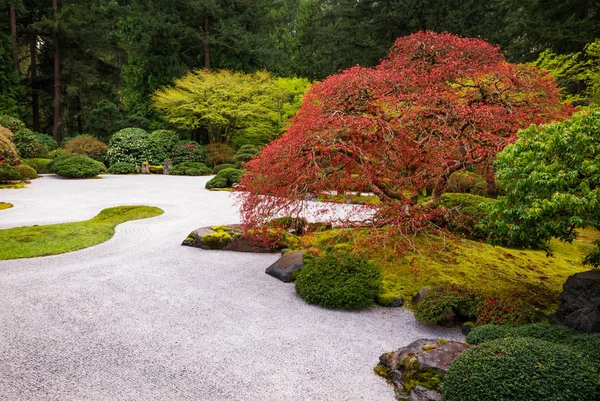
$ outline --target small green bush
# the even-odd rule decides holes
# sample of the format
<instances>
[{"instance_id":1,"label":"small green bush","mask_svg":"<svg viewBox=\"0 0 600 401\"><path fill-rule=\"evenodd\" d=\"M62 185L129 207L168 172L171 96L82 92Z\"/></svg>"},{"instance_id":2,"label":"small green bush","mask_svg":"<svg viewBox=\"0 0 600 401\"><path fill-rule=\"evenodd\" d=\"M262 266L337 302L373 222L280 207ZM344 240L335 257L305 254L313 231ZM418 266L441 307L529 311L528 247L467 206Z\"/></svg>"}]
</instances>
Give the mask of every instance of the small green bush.
<instances>
[{"instance_id":1,"label":"small green bush","mask_svg":"<svg viewBox=\"0 0 600 401\"><path fill-rule=\"evenodd\" d=\"M109 147L101 141L91 136L81 135L68 140L65 144L64 147L65 152L84 155L101 162L105 160L105 157Z\"/></svg>"},{"instance_id":2,"label":"small green bush","mask_svg":"<svg viewBox=\"0 0 600 401\"><path fill-rule=\"evenodd\" d=\"M446 193L441 195L440 203L446 210L443 224L449 231L461 234L472 239L485 239L485 233L476 226L487 216L486 204L487 205L494 200L492 199L477 195L456 193Z\"/></svg>"},{"instance_id":3,"label":"small green bush","mask_svg":"<svg viewBox=\"0 0 600 401\"><path fill-rule=\"evenodd\" d=\"M242 145L244 146L240 147L234 156L234 161L237 163L243 163L247 162L260 153L260 150L252 145Z\"/></svg>"},{"instance_id":4,"label":"small green bush","mask_svg":"<svg viewBox=\"0 0 600 401\"><path fill-rule=\"evenodd\" d=\"M470 289L453 284L444 284L433 287L418 303L415 310L415 316L418 321L425 324L448 325L454 325L461 322L471 321L475 321L477 314L477 309L481 296L476 292Z\"/></svg>"},{"instance_id":5,"label":"small green bush","mask_svg":"<svg viewBox=\"0 0 600 401\"><path fill-rule=\"evenodd\" d=\"M91 178L106 172L106 168L103 164L84 155L74 155L76 156L65 157L53 162L52 169L55 174L68 178Z\"/></svg>"},{"instance_id":6,"label":"small green bush","mask_svg":"<svg viewBox=\"0 0 600 401\"><path fill-rule=\"evenodd\" d=\"M196 162L185 162L174 166L169 174L174 175L184 175L193 176L210 175L212 174L212 170L202 163Z\"/></svg>"},{"instance_id":7,"label":"small green bush","mask_svg":"<svg viewBox=\"0 0 600 401\"><path fill-rule=\"evenodd\" d=\"M222 170L229 168L235 168L234 164L222 164L215 166L213 169L213 173L216 174L217 174Z\"/></svg>"},{"instance_id":8,"label":"small green bush","mask_svg":"<svg viewBox=\"0 0 600 401\"><path fill-rule=\"evenodd\" d=\"M111 174L123 175L126 174L132 174L136 173L136 168L133 164L125 162L119 162L114 164L109 167L108 172Z\"/></svg>"},{"instance_id":9,"label":"small green bush","mask_svg":"<svg viewBox=\"0 0 600 401\"><path fill-rule=\"evenodd\" d=\"M15 167L21 177L22 180L29 180L34 179L39 177L35 169L25 164L22 164Z\"/></svg>"},{"instance_id":10,"label":"small green bush","mask_svg":"<svg viewBox=\"0 0 600 401\"><path fill-rule=\"evenodd\" d=\"M5 183L9 181L13 181L20 180L22 179L18 171L15 167L7 165L0 164L0 183Z\"/></svg>"},{"instance_id":11,"label":"small green bush","mask_svg":"<svg viewBox=\"0 0 600 401\"><path fill-rule=\"evenodd\" d=\"M589 359L567 346L533 338L504 338L490 341L467 350L457 357L444 378L444 401L524 401L596 401L600 395L598 372Z\"/></svg>"},{"instance_id":12,"label":"small green bush","mask_svg":"<svg viewBox=\"0 0 600 401\"><path fill-rule=\"evenodd\" d=\"M451 174L446 185L446 191L453 193L460 193L484 196L486 192L486 188L487 184L484 178L480 175L472 172L464 171L458 171Z\"/></svg>"},{"instance_id":13,"label":"small green bush","mask_svg":"<svg viewBox=\"0 0 600 401\"><path fill-rule=\"evenodd\" d=\"M142 164L146 159L146 155L145 153L150 146L149 135L145 130L138 128L126 128L114 133L109 143L109 148L105 158L110 166L111 165L120 162L125 162L133 164L137 166Z\"/></svg>"},{"instance_id":14,"label":"small green bush","mask_svg":"<svg viewBox=\"0 0 600 401\"><path fill-rule=\"evenodd\" d=\"M48 165L53 161L50 159L38 158L34 158L32 159L25 159L24 158L23 163L28 165L34 169L35 169L38 174L47 174L52 172L48 169Z\"/></svg>"},{"instance_id":15,"label":"small green bush","mask_svg":"<svg viewBox=\"0 0 600 401\"><path fill-rule=\"evenodd\" d=\"M206 160L206 164L212 167L216 166L220 164L233 164L234 162L235 150L231 147L225 144L217 143L213 143L205 146Z\"/></svg>"},{"instance_id":16,"label":"small green bush","mask_svg":"<svg viewBox=\"0 0 600 401\"><path fill-rule=\"evenodd\" d=\"M205 153L201 145L194 141L180 141L175 144L171 152L170 158L173 165L180 164L186 162L197 162L201 163L205 161L206 158Z\"/></svg>"},{"instance_id":17,"label":"small green bush","mask_svg":"<svg viewBox=\"0 0 600 401\"><path fill-rule=\"evenodd\" d=\"M51 137L47 135L35 133L34 131L27 129L22 129L13 133L12 141L13 141L21 158L42 158L46 156L50 150L54 148L55 144Z\"/></svg>"},{"instance_id":18,"label":"small green bush","mask_svg":"<svg viewBox=\"0 0 600 401\"><path fill-rule=\"evenodd\" d=\"M147 148L145 151L145 159L153 165L157 165L162 164L165 159L170 157L175 146L179 141L179 137L177 133L169 130L154 130L149 135L149 143Z\"/></svg>"},{"instance_id":19,"label":"small green bush","mask_svg":"<svg viewBox=\"0 0 600 401\"><path fill-rule=\"evenodd\" d=\"M377 266L362 256L345 252L329 252L322 256L311 259L301 270L295 282L296 292L307 302L330 308L354 309L371 305L378 294L382 282L380 270Z\"/></svg>"},{"instance_id":20,"label":"small green bush","mask_svg":"<svg viewBox=\"0 0 600 401\"><path fill-rule=\"evenodd\" d=\"M0 126L6 127L8 129L13 132L20 131L18 130L26 129L26 125L21 121L15 118L8 115L0 115Z\"/></svg>"},{"instance_id":21,"label":"small green bush","mask_svg":"<svg viewBox=\"0 0 600 401\"><path fill-rule=\"evenodd\" d=\"M241 170L231 168L227 168L220 171L217 175L207 182L205 186L207 189L218 188L228 188L232 187L239 182L244 172Z\"/></svg>"}]
</instances>

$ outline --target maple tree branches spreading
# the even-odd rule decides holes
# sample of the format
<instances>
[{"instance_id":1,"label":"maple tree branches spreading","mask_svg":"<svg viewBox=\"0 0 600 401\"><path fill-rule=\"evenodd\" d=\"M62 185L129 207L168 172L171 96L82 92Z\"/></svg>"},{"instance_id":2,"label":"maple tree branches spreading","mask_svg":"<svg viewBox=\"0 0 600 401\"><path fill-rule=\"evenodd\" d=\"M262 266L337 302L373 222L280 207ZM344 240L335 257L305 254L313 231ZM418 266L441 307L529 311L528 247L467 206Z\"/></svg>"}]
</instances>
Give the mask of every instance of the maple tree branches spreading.
<instances>
[{"instance_id":1,"label":"maple tree branches spreading","mask_svg":"<svg viewBox=\"0 0 600 401\"><path fill-rule=\"evenodd\" d=\"M517 130L532 124L564 119L572 113L572 107L560 103L558 88L552 77L530 66L514 65L506 62L499 49L482 40L428 32L421 32L397 40L386 59L374 68L353 67L312 86L292 124L284 135L267 146L259 156L245 165L247 171L238 188L243 223L248 230L259 227L278 214L299 217L309 209L343 227L361 221L379 225L385 224L404 230L421 228L435 215L440 195L444 192L447 179L453 172L469 168L478 168L489 176L489 166L495 154L514 141ZM381 199L381 204L350 208L332 214L329 206L306 205L307 197L327 191L373 193ZM418 206L417 197L428 188L433 189L431 200Z\"/></svg>"}]
</instances>

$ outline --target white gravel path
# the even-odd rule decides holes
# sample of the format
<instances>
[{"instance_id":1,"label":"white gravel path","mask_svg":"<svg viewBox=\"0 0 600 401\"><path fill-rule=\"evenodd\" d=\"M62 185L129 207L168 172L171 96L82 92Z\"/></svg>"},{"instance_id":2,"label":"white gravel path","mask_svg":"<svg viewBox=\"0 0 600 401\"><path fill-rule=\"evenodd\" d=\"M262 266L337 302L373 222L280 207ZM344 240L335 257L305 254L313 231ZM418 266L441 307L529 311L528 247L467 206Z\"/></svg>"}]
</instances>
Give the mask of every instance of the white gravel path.
<instances>
[{"instance_id":1,"label":"white gravel path","mask_svg":"<svg viewBox=\"0 0 600 401\"><path fill-rule=\"evenodd\" d=\"M140 204L158 206L166 212L160 217L121 224L111 241L77 252L49 257L0 262L0 400L278 400L394 400L392 388L371 371L381 353L390 351L419 338L463 338L457 330L435 330L418 325L410 312L402 309L374 308L357 312L327 310L306 304L296 295L292 284L284 284L263 272L279 255L209 251L179 246L189 232L201 226L238 222L237 211L227 192L208 192L204 188L207 177L107 176L97 180L65 180L46 175L25 189L0 191L0 201L13 203L15 208L0 211L0 228L81 220L91 218L104 208L119 205Z\"/></svg>"}]
</instances>

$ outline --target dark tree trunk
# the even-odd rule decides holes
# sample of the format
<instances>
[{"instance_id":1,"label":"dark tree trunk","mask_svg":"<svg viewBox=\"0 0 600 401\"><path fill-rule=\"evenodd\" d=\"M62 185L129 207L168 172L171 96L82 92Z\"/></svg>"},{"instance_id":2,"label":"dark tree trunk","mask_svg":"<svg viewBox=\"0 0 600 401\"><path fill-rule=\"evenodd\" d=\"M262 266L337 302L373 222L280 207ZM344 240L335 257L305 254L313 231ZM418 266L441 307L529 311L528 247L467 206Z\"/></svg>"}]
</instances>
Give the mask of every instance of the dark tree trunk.
<instances>
[{"instance_id":1,"label":"dark tree trunk","mask_svg":"<svg viewBox=\"0 0 600 401\"><path fill-rule=\"evenodd\" d=\"M81 99L78 95L76 98L77 112L77 131L79 134L83 133L83 127L82 116L81 118L82 110Z\"/></svg>"},{"instance_id":2,"label":"dark tree trunk","mask_svg":"<svg viewBox=\"0 0 600 401\"><path fill-rule=\"evenodd\" d=\"M492 198L496 198L498 195L498 189L496 185L495 176L495 170L493 166L489 165L486 168L485 174L486 184L486 196Z\"/></svg>"},{"instance_id":3,"label":"dark tree trunk","mask_svg":"<svg viewBox=\"0 0 600 401\"><path fill-rule=\"evenodd\" d=\"M9 6L11 36L12 40L13 52L12 56L13 58L13 71L18 74L19 72L19 67L18 46L17 37L16 16L14 3L11 2Z\"/></svg>"},{"instance_id":4,"label":"dark tree trunk","mask_svg":"<svg viewBox=\"0 0 600 401\"><path fill-rule=\"evenodd\" d=\"M60 143L60 139L59 124L61 115L60 100L60 49L59 42L58 33L55 29L54 38L53 36L54 44L54 112L53 135L54 140L58 143ZM55 17L57 17L58 9L58 0L53 0L53 6Z\"/></svg>"},{"instance_id":5,"label":"dark tree trunk","mask_svg":"<svg viewBox=\"0 0 600 401\"><path fill-rule=\"evenodd\" d=\"M204 60L205 68L209 70L211 69L211 57L210 53L209 36L209 18L208 14L204 14Z\"/></svg>"},{"instance_id":6,"label":"dark tree trunk","mask_svg":"<svg viewBox=\"0 0 600 401\"><path fill-rule=\"evenodd\" d=\"M39 97L37 87L37 36L34 29L31 26L29 30L30 62L31 92L32 106L32 115L33 131L40 131L39 101Z\"/></svg>"}]
</instances>

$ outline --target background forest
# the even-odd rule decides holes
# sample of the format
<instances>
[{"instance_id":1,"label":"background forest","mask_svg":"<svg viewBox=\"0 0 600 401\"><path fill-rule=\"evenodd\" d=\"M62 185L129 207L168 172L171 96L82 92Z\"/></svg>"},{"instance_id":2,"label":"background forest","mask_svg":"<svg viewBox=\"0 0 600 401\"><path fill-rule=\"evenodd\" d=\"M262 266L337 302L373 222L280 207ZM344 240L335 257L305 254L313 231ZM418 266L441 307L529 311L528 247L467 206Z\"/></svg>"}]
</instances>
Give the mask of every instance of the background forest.
<instances>
[{"instance_id":1,"label":"background forest","mask_svg":"<svg viewBox=\"0 0 600 401\"><path fill-rule=\"evenodd\" d=\"M537 62L558 70L559 80L568 95L583 103L589 100L582 95L590 84L581 73L581 66L594 56L586 46L600 36L600 10L595 0L540 0L527 2L512 0L451 0L442 2L430 0L68 0L2 0L0 9L0 75L0 113L19 118L35 131L53 134L57 141L80 134L90 134L103 139L122 128L132 126L146 129L177 128L183 136L205 143L220 140L210 137L207 127L171 126L152 106L152 94L193 69L228 69L248 73L266 70L275 77L295 77L319 80L353 65L374 66L384 57L396 38L421 30L446 31L464 36L486 38L503 49L510 62Z\"/></svg>"}]
</instances>

